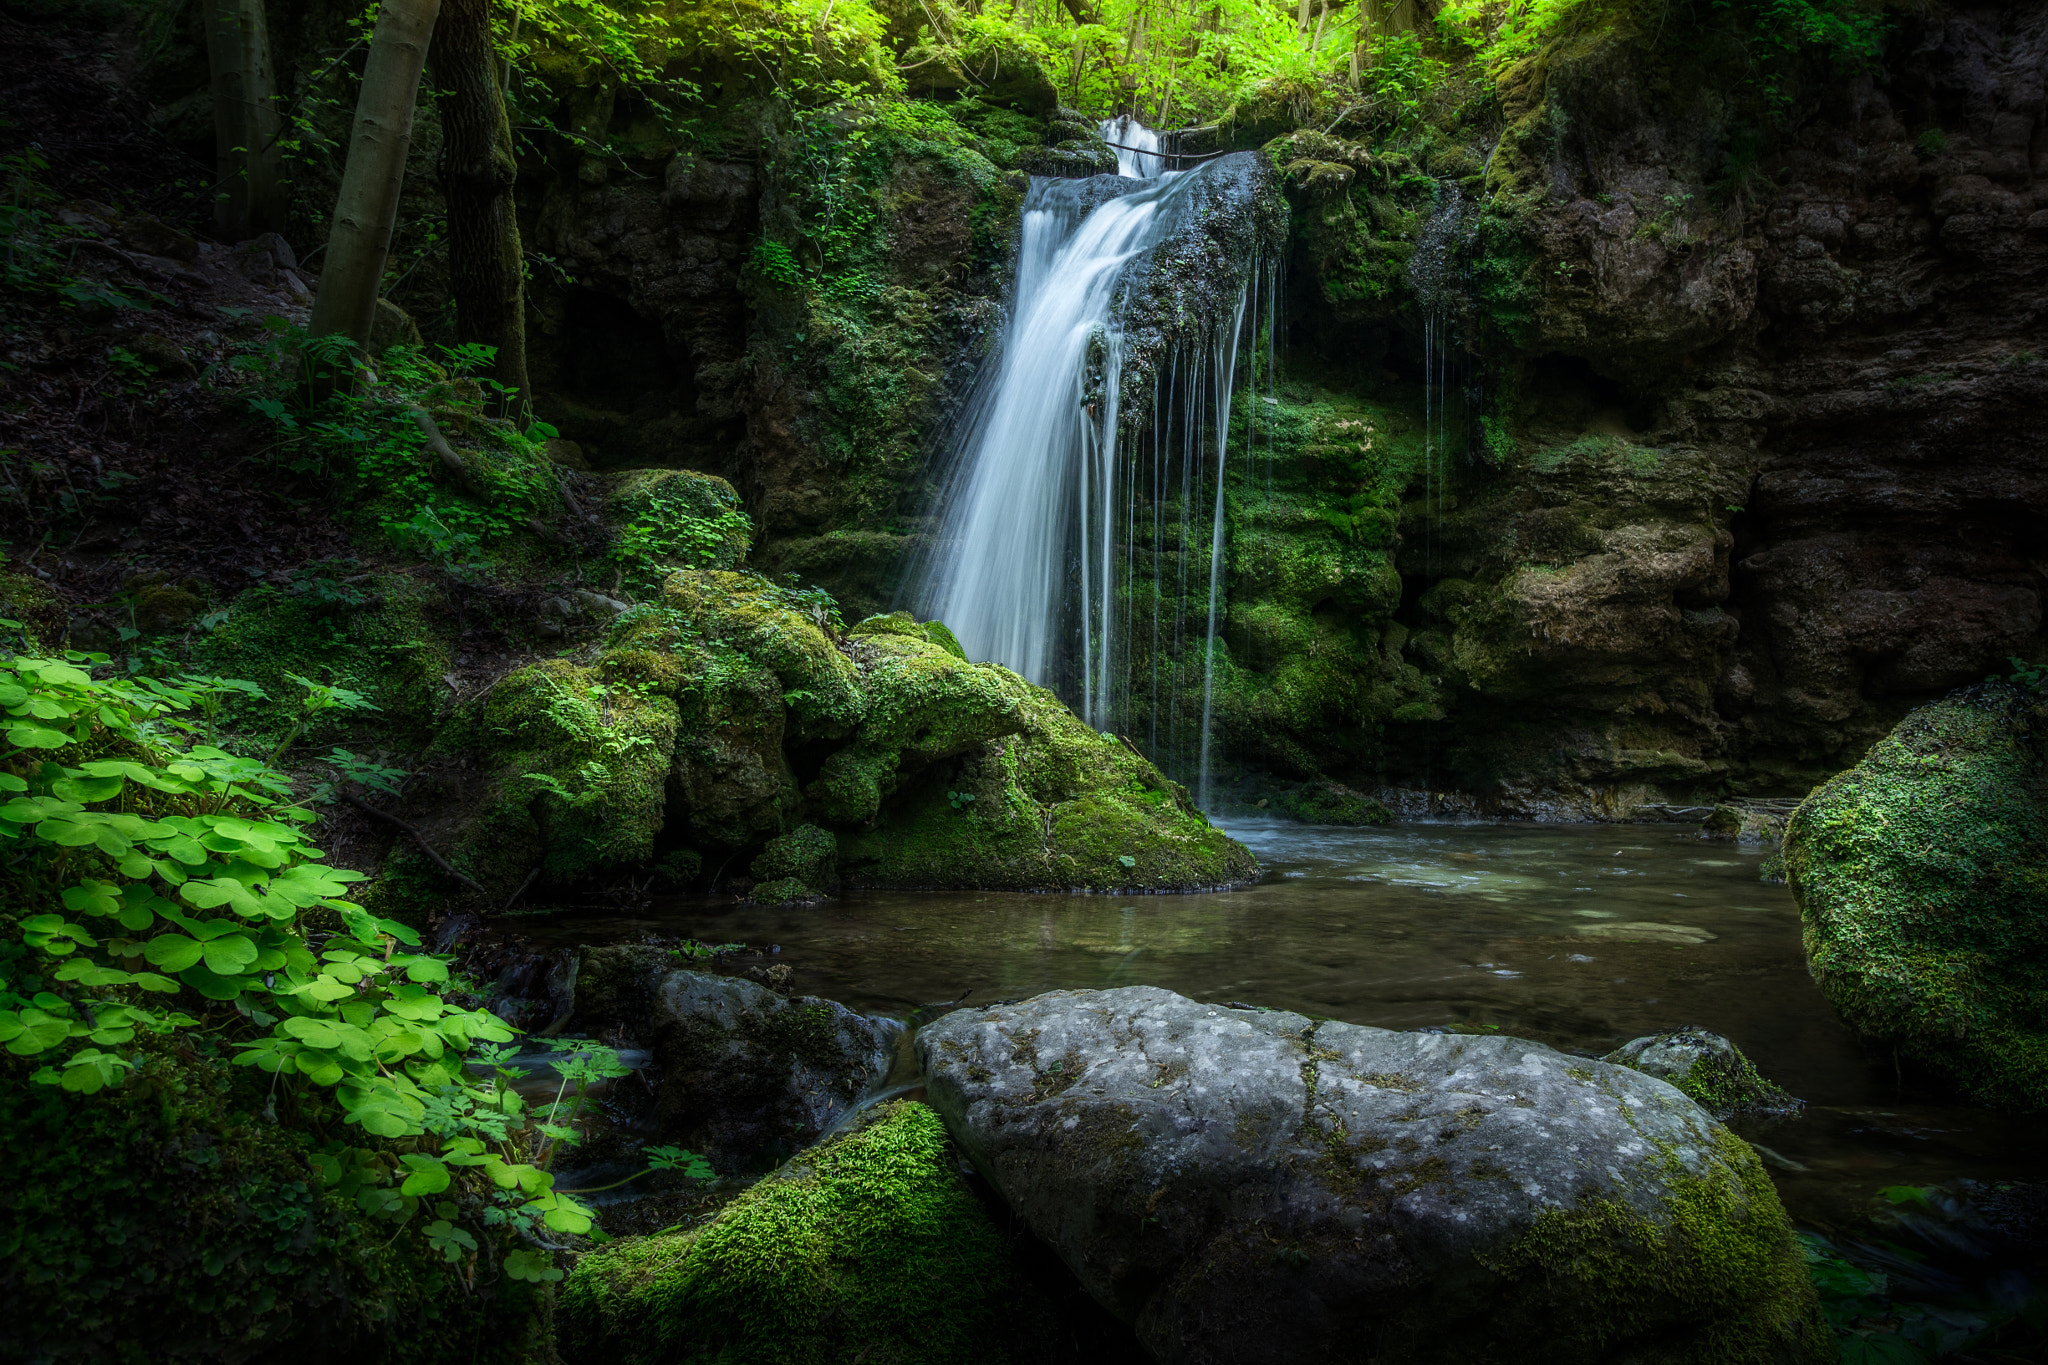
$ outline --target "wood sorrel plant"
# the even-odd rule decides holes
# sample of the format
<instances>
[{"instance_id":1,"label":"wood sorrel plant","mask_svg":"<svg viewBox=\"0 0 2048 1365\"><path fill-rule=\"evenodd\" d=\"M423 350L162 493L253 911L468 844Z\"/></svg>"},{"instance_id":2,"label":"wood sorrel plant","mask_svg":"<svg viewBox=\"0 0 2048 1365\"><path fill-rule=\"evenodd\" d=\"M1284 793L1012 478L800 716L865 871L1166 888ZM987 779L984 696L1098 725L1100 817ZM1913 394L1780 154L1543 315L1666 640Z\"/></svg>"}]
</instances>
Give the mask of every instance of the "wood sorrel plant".
<instances>
[{"instance_id":1,"label":"wood sorrel plant","mask_svg":"<svg viewBox=\"0 0 2048 1365\"><path fill-rule=\"evenodd\" d=\"M343 898L362 873L327 866L306 835L312 813L291 803L291 782L270 766L214 747L208 721L184 719L220 681L165 682L143 677L94 677L106 656L68 652L56 657L0 656L0 859L7 893L0 947L0 1046L35 1065L32 1081L90 1095L121 1084L137 1065L142 1038L200 1029L230 1044L236 1062L273 1074L276 1089L329 1091L364 1142L332 1145L311 1159L333 1192L372 1212L407 1220L438 1195L421 1235L473 1278L478 1232L522 1239L537 1250L508 1252L499 1263L514 1279L557 1280L545 1233L588 1233L590 1211L554 1188L553 1152L576 1137L574 1120L590 1078L607 1070L589 1046L575 1055L574 1096L529 1112L504 1069L515 1029L487 1011L457 1007L438 992L448 977L447 958L418 951L418 934ZM701 1161L661 1151L653 1165L705 1174ZM472 1060L496 1074L472 1076Z\"/></svg>"}]
</instances>

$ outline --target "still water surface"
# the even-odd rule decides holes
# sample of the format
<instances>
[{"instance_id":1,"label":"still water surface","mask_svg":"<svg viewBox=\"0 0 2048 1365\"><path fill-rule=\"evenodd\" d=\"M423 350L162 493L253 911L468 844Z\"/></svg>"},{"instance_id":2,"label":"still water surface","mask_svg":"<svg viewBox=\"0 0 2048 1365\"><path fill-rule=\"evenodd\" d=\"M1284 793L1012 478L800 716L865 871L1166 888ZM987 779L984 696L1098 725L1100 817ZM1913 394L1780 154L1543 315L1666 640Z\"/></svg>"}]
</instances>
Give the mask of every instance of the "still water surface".
<instances>
[{"instance_id":1,"label":"still water surface","mask_svg":"<svg viewBox=\"0 0 2048 1365\"><path fill-rule=\"evenodd\" d=\"M1689 827L1427 824L1361 830L1235 819L1222 824L1260 858L1266 877L1244 891L1182 896L1027 895L1008 893L867 893L819 906L771 909L720 898L676 898L630 916L573 914L526 921L538 943L609 942L652 934L746 944L795 969L798 989L872 1012L905 1016L941 1000L986 1003L1056 989L1156 985L1205 1001L1253 1003L1387 1028L1487 1027L1596 1057L1635 1037L1691 1024L1728 1035L1767 1075L1810 1104L1802 1118L1741 1131L1763 1147L1794 1218L1820 1228L1861 1222L1879 1188L1956 1179L2039 1177L2042 1166L2037 1122L1997 1116L1917 1094L1888 1058L1859 1046L1807 976L1797 908L1787 888L1759 881L1760 849L1698 838Z\"/></svg>"}]
</instances>

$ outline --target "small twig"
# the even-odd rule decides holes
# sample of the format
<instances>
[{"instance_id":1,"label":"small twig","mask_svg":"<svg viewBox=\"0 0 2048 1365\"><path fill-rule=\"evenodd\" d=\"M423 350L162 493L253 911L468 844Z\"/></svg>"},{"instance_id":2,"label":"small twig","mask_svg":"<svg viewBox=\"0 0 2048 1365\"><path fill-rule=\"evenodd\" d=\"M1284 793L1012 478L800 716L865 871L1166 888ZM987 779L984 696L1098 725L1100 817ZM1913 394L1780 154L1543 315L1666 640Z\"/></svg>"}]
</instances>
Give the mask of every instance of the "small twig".
<instances>
[{"instance_id":1,"label":"small twig","mask_svg":"<svg viewBox=\"0 0 2048 1365\"><path fill-rule=\"evenodd\" d=\"M99 239L91 238L79 238L74 246L98 249L120 259L139 273L148 273L168 282L177 276L145 264L135 256Z\"/></svg>"},{"instance_id":2,"label":"small twig","mask_svg":"<svg viewBox=\"0 0 2048 1365\"><path fill-rule=\"evenodd\" d=\"M352 794L340 793L342 799L367 814L392 825L410 835L418 847L436 867L449 877L460 882L479 894L487 894L481 885L449 864L431 845L423 833L413 825L390 813L379 809Z\"/></svg>"},{"instance_id":3,"label":"small twig","mask_svg":"<svg viewBox=\"0 0 2048 1365\"><path fill-rule=\"evenodd\" d=\"M500 910L500 914L510 911L514 904L518 902L527 890L540 874L541 867L537 864L508 899Z\"/></svg>"}]
</instances>

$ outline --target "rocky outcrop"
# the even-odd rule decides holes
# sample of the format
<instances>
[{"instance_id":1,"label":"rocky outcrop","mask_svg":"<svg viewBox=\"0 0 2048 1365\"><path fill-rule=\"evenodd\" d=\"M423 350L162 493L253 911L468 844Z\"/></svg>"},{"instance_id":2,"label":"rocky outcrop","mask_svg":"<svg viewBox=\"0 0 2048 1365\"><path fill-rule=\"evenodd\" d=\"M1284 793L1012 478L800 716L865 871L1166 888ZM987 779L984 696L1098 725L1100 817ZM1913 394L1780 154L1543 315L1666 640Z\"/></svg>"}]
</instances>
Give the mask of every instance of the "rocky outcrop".
<instances>
[{"instance_id":1,"label":"rocky outcrop","mask_svg":"<svg viewBox=\"0 0 2048 1365\"><path fill-rule=\"evenodd\" d=\"M445 725L435 743L464 764L411 788L425 837L448 854L476 904L499 905L534 885L561 887L654 868L672 885L696 880L750 868L758 899L781 902L822 898L840 886L1054 890L1181 891L1237 884L1256 876L1256 863L1128 743L1092 730L1048 692L995 665L968 663L944 624L889 615L841 628L830 598L777 586L757 573L685 569L668 575L658 604L616 615L590 663L555 658L512 671ZM441 905L447 884L418 850L399 849L376 892L382 912L424 914ZM677 545L723 546L717 523L674 510Z\"/></svg>"},{"instance_id":2,"label":"rocky outcrop","mask_svg":"<svg viewBox=\"0 0 2048 1365\"><path fill-rule=\"evenodd\" d=\"M2047 709L2039 693L1993 683L1961 692L1912 713L1854 767L1823 784L1796 812L1786 828L1783 863L1801 912L1812 975L1845 1020L1863 1035L1952 1080L1976 1102L2030 1111L2048 1108L2048 796Z\"/></svg>"},{"instance_id":3,"label":"rocky outcrop","mask_svg":"<svg viewBox=\"0 0 2048 1365\"><path fill-rule=\"evenodd\" d=\"M959 1011L926 1026L915 1039L935 1105L968 1155L1019 1215L1162 1362L1290 1362L1354 1358L1361 1349L1387 1361L1556 1360L1831 1360L1834 1352L1781 1207L1754 1154L1676 1090L1648 1077L1511 1038L1394 1033L1276 1012L1206 1006L1155 988L1055 993L1017 1004Z\"/></svg>"},{"instance_id":4,"label":"rocky outcrop","mask_svg":"<svg viewBox=\"0 0 2048 1365\"><path fill-rule=\"evenodd\" d=\"M1697 1027L1634 1039L1603 1059L1611 1065L1626 1067L1667 1082L1700 1105L1711 1117L1724 1122L1738 1115L1777 1117L1796 1114L1804 1104L1764 1077L1731 1041L1719 1034Z\"/></svg>"}]
</instances>

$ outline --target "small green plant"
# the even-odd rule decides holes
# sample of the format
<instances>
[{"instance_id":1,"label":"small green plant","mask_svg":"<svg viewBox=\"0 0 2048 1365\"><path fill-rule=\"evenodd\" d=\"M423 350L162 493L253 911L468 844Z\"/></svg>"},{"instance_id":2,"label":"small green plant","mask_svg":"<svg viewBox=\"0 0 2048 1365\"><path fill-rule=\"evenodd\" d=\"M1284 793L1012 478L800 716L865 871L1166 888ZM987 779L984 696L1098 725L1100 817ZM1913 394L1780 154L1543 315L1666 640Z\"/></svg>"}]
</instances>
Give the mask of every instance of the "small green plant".
<instances>
[{"instance_id":1,"label":"small green plant","mask_svg":"<svg viewBox=\"0 0 2048 1365\"><path fill-rule=\"evenodd\" d=\"M2005 680L2016 686L2035 691L2048 691L2048 663L2031 664L2018 657L2009 657L2008 662L2015 671Z\"/></svg>"},{"instance_id":2,"label":"small green plant","mask_svg":"<svg viewBox=\"0 0 2048 1365\"><path fill-rule=\"evenodd\" d=\"M786 244L765 240L754 245L752 261L757 272L765 279L780 288L793 288L801 282L802 272L794 254Z\"/></svg>"},{"instance_id":3,"label":"small green plant","mask_svg":"<svg viewBox=\"0 0 2048 1365\"><path fill-rule=\"evenodd\" d=\"M948 802L952 809L959 811L966 810L976 801L975 793L948 791L946 795Z\"/></svg>"},{"instance_id":4,"label":"small green plant","mask_svg":"<svg viewBox=\"0 0 2048 1365\"><path fill-rule=\"evenodd\" d=\"M1914 143L1915 149L1921 157L1931 160L1941 157L1948 149L1949 139L1945 131L1937 127L1925 130L1916 137Z\"/></svg>"}]
</instances>

